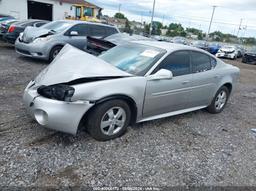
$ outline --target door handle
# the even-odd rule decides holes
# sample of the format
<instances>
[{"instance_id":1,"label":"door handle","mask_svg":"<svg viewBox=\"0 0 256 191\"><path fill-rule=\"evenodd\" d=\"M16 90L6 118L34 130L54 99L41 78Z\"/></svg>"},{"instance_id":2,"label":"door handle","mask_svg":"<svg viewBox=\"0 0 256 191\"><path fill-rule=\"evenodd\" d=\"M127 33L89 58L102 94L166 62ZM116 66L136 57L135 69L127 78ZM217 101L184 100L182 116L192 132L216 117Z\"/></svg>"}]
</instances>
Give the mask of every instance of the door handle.
<instances>
[{"instance_id":1,"label":"door handle","mask_svg":"<svg viewBox=\"0 0 256 191\"><path fill-rule=\"evenodd\" d=\"M184 85L189 83L191 81L183 81L182 84Z\"/></svg>"},{"instance_id":2,"label":"door handle","mask_svg":"<svg viewBox=\"0 0 256 191\"><path fill-rule=\"evenodd\" d=\"M220 77L219 75L215 75L214 78L217 79Z\"/></svg>"}]
</instances>

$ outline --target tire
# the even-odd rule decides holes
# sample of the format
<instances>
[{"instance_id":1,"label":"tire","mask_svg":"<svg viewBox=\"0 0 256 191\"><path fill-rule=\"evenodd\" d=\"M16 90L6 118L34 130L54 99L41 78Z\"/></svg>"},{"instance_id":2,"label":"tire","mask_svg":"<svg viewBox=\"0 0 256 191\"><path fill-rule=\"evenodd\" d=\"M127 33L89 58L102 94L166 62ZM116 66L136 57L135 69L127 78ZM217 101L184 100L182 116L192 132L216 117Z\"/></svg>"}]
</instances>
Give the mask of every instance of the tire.
<instances>
[{"instance_id":1,"label":"tire","mask_svg":"<svg viewBox=\"0 0 256 191\"><path fill-rule=\"evenodd\" d=\"M87 118L86 125L87 130L91 136L95 139L99 141L105 141L117 138L124 134L127 129L128 125L130 124L131 116L131 111L129 106L125 101L119 100L110 100L95 106L90 112ZM118 119L118 115L117 117L118 112L122 114Z\"/></svg>"},{"instance_id":2,"label":"tire","mask_svg":"<svg viewBox=\"0 0 256 191\"><path fill-rule=\"evenodd\" d=\"M207 108L208 112L213 114L217 114L222 112L226 105L229 97L230 93L227 87L226 86L222 86L217 92L215 96L214 97L214 98L211 103ZM220 93L223 93L223 91L225 95L225 98L226 99L219 97L224 95ZM221 101L218 102L218 100L220 100L221 98Z\"/></svg>"},{"instance_id":3,"label":"tire","mask_svg":"<svg viewBox=\"0 0 256 191\"><path fill-rule=\"evenodd\" d=\"M243 63L247 63L247 58L243 57L242 61Z\"/></svg>"},{"instance_id":4,"label":"tire","mask_svg":"<svg viewBox=\"0 0 256 191\"><path fill-rule=\"evenodd\" d=\"M55 48L54 46L50 52L49 60L50 62L54 60L54 59L61 50L63 47L64 46L55 46Z\"/></svg>"}]
</instances>

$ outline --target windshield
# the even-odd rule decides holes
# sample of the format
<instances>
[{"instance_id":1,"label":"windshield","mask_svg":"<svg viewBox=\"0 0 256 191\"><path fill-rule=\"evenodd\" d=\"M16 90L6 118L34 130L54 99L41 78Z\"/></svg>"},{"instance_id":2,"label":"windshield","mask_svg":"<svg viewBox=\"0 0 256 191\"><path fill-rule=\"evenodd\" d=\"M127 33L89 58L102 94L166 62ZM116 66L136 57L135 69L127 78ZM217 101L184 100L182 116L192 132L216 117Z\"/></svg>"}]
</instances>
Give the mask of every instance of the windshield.
<instances>
[{"instance_id":1,"label":"windshield","mask_svg":"<svg viewBox=\"0 0 256 191\"><path fill-rule=\"evenodd\" d=\"M235 49L235 47L233 46L225 46L221 49Z\"/></svg>"},{"instance_id":2,"label":"windshield","mask_svg":"<svg viewBox=\"0 0 256 191\"><path fill-rule=\"evenodd\" d=\"M58 33L64 31L72 25L73 24L68 22L62 21L54 21L56 22L51 22L42 26L41 28L47 29L52 31L56 33Z\"/></svg>"},{"instance_id":3,"label":"windshield","mask_svg":"<svg viewBox=\"0 0 256 191\"><path fill-rule=\"evenodd\" d=\"M99 58L100 58L114 66L118 68L131 74L136 75L142 76L146 74L146 73L152 66L154 64L161 58L166 51L162 49L144 45L134 44L127 44L125 45L121 45L111 49L108 51L99 56Z\"/></svg>"}]
</instances>

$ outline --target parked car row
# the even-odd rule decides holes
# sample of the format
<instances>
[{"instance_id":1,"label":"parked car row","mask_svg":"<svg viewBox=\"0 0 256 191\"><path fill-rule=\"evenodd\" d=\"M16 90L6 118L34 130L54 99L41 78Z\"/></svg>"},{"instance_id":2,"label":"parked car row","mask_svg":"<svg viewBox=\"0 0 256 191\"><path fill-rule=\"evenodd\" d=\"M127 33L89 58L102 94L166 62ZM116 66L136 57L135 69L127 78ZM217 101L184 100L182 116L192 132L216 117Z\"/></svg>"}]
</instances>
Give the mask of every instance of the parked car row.
<instances>
[{"instance_id":1,"label":"parked car row","mask_svg":"<svg viewBox=\"0 0 256 191\"><path fill-rule=\"evenodd\" d=\"M225 58L232 59L234 60L238 58L242 58L243 62L246 63L253 63L249 57L248 59L248 55L255 55L250 52L255 52L255 48L251 48L247 50L242 46L240 45L236 45L222 44L215 42L209 42L201 40L200 40L189 42L188 41L186 38L182 37L175 37L171 39L170 42L178 44L183 44L188 45L207 51L212 54L219 58ZM163 39L159 40L162 41L162 40Z\"/></svg>"},{"instance_id":2,"label":"parked car row","mask_svg":"<svg viewBox=\"0 0 256 191\"><path fill-rule=\"evenodd\" d=\"M30 20L20 21L8 22L5 24L1 24L1 31L3 40L9 43L10 43L14 44L16 40L19 36L25 29L25 28L29 26L36 27L40 27L44 25L50 21L39 20L29 19Z\"/></svg>"},{"instance_id":3,"label":"parked car row","mask_svg":"<svg viewBox=\"0 0 256 191\"><path fill-rule=\"evenodd\" d=\"M35 20L28 20L24 21L9 21L1 24L1 35L4 41L11 43L15 45L16 52L24 56L47 60L52 61L66 44L69 44L73 46L82 50L87 46L86 43L88 35L89 36L97 38L104 38L108 36L119 32L119 30L114 26L107 25L103 24L80 21L63 20L50 22L49 21Z\"/></svg>"}]
</instances>

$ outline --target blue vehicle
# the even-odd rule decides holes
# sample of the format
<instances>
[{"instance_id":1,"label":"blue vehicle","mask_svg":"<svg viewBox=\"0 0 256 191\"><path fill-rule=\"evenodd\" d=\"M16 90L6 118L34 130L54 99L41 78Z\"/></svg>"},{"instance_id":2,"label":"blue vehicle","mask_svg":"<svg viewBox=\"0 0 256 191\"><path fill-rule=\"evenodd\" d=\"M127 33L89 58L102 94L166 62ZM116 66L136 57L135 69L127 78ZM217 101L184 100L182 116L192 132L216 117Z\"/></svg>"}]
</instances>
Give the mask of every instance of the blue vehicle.
<instances>
[{"instance_id":1,"label":"blue vehicle","mask_svg":"<svg viewBox=\"0 0 256 191\"><path fill-rule=\"evenodd\" d=\"M222 46L218 43L210 43L208 47L208 52L209 52L214 55L218 52L221 47Z\"/></svg>"}]
</instances>

